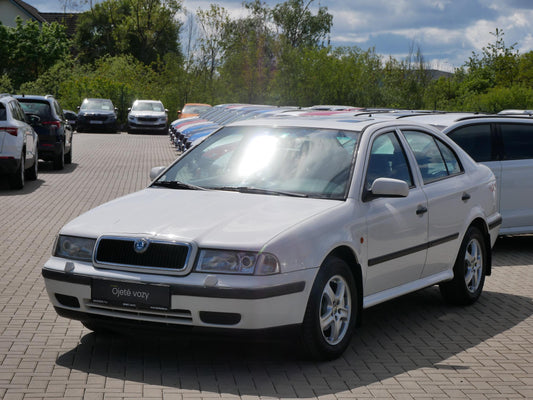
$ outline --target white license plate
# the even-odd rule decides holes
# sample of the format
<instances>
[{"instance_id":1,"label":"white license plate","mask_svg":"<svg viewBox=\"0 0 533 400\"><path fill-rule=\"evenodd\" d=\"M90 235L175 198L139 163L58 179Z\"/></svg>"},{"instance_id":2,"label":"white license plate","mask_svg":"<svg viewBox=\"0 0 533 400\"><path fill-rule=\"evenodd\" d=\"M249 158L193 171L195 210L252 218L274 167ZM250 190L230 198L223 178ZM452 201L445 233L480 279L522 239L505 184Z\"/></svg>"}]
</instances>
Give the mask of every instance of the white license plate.
<instances>
[{"instance_id":1,"label":"white license plate","mask_svg":"<svg viewBox=\"0 0 533 400\"><path fill-rule=\"evenodd\" d=\"M95 120L90 120L89 122L92 124L103 124L103 121Z\"/></svg>"},{"instance_id":2,"label":"white license plate","mask_svg":"<svg viewBox=\"0 0 533 400\"><path fill-rule=\"evenodd\" d=\"M94 302L131 308L139 308L163 310L168 310L170 307L170 290L169 286L152 284L144 284L94 279L92 282L92 299Z\"/></svg>"}]
</instances>

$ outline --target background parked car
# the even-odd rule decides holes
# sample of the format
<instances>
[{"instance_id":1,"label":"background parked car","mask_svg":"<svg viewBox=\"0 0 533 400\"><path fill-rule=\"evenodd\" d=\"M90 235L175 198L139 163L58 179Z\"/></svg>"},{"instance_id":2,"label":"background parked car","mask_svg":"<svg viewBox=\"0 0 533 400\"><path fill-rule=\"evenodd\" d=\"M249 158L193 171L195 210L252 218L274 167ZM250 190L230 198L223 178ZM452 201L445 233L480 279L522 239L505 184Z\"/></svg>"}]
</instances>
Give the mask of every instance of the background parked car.
<instances>
[{"instance_id":1,"label":"background parked car","mask_svg":"<svg viewBox=\"0 0 533 400\"><path fill-rule=\"evenodd\" d=\"M93 98L85 98L79 108L77 123L77 131L80 132L103 131L114 133L116 133L118 128L117 115L118 110L109 99Z\"/></svg>"},{"instance_id":2,"label":"background parked car","mask_svg":"<svg viewBox=\"0 0 533 400\"><path fill-rule=\"evenodd\" d=\"M161 101L155 100L136 100L128 111L129 111L127 121L127 133L138 133L151 132L163 134L166 134L168 130L168 110L165 109Z\"/></svg>"},{"instance_id":3,"label":"background parked car","mask_svg":"<svg viewBox=\"0 0 533 400\"><path fill-rule=\"evenodd\" d=\"M52 161L55 169L63 169L65 164L70 164L72 161L72 128L64 116L63 111L56 99L51 95L42 96L34 95L17 95L16 97L27 115L36 115L40 120L32 125L39 137L39 158L46 161Z\"/></svg>"},{"instance_id":4,"label":"background parked car","mask_svg":"<svg viewBox=\"0 0 533 400\"><path fill-rule=\"evenodd\" d=\"M196 116L212 107L211 105L202 103L186 103L182 109L182 110L177 110L178 118L186 118Z\"/></svg>"},{"instance_id":5,"label":"background parked car","mask_svg":"<svg viewBox=\"0 0 533 400\"><path fill-rule=\"evenodd\" d=\"M484 164L491 168L497 179L497 196L499 210L503 218L500 234L520 234L533 233L533 119L529 116L508 116L477 116L460 120L442 131L450 137L468 152L475 160Z\"/></svg>"},{"instance_id":6,"label":"background parked car","mask_svg":"<svg viewBox=\"0 0 533 400\"><path fill-rule=\"evenodd\" d=\"M35 131L28 123L26 115L18 102L14 97L4 94L0 94L0 175L7 175L11 189L22 189L25 183L25 179L32 180L36 180L38 173L38 137ZM33 121L37 123L38 117L32 117Z\"/></svg>"},{"instance_id":7,"label":"background parked car","mask_svg":"<svg viewBox=\"0 0 533 400\"><path fill-rule=\"evenodd\" d=\"M533 187L531 183L533 179L533 117L529 115L528 110L505 110L498 114L452 113L444 113L409 116L405 119L415 120L418 122L431 124L441 130L457 143L476 161L486 165L490 168L496 177L497 202L503 221L500 231L500 235L527 234L533 233Z\"/></svg>"}]
</instances>

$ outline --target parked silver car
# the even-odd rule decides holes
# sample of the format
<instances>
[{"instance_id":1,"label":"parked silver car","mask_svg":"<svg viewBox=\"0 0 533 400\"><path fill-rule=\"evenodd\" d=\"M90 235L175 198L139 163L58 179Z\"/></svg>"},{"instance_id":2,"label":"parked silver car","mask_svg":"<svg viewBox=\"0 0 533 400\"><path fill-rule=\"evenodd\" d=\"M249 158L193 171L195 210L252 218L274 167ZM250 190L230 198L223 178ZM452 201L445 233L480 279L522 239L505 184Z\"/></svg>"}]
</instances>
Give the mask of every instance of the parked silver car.
<instances>
[{"instance_id":1,"label":"parked silver car","mask_svg":"<svg viewBox=\"0 0 533 400\"><path fill-rule=\"evenodd\" d=\"M149 132L166 134L168 130L168 110L165 109L161 101L149 100L136 100L129 110L127 128L128 133L145 133Z\"/></svg>"},{"instance_id":2,"label":"parked silver car","mask_svg":"<svg viewBox=\"0 0 533 400\"><path fill-rule=\"evenodd\" d=\"M455 304L471 304L481 296L485 277L491 274L491 252L501 220L496 208L494 175L487 167L476 163L450 139L431 127L406 121L390 121L342 116L336 119L310 117L250 119L229 124L191 148L171 166L152 169L150 187L98 207L76 218L60 230L51 258L45 264L42 271L49 298L59 315L79 320L94 331L113 329L136 333L145 328L169 330L192 329L251 333L287 330L311 357L328 360L340 356L348 345L365 308L438 283L445 300Z\"/></svg>"}]
</instances>

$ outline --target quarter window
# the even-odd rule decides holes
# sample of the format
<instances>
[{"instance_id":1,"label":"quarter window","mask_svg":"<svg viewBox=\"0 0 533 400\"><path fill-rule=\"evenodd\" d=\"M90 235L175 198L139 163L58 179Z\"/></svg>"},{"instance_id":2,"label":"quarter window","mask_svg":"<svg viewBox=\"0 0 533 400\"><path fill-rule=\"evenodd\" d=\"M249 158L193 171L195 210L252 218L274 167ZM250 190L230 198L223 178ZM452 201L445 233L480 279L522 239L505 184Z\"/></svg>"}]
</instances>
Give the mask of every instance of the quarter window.
<instances>
[{"instance_id":1,"label":"quarter window","mask_svg":"<svg viewBox=\"0 0 533 400\"><path fill-rule=\"evenodd\" d=\"M529 159L533 158L533 125L525 124L502 124L500 127L504 150L503 160L508 160Z\"/></svg>"},{"instance_id":2,"label":"quarter window","mask_svg":"<svg viewBox=\"0 0 533 400\"><path fill-rule=\"evenodd\" d=\"M443 142L435 138L431 135L417 131L403 131L404 134L416 158L422 177L425 184L444 178L451 175L455 175L462 172L461 166L455 154L450 147Z\"/></svg>"}]
</instances>

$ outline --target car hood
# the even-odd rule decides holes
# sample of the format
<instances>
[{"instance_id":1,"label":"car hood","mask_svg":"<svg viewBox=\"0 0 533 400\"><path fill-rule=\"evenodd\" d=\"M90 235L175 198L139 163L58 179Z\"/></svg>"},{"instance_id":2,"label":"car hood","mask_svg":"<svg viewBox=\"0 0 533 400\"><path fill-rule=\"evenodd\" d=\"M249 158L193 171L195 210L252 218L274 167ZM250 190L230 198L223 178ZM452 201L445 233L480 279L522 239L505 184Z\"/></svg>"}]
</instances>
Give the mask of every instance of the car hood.
<instances>
[{"instance_id":1,"label":"car hood","mask_svg":"<svg viewBox=\"0 0 533 400\"><path fill-rule=\"evenodd\" d=\"M196 243L200 246L226 247L230 248L236 246L241 250L252 249L258 250L278 235L296 225L316 215L343 204L341 201L238 193L225 191L177 190L162 188L148 188L102 205L80 216L69 223L62 229L61 234L96 238L101 235L125 235L155 237Z\"/></svg>"}]
</instances>

